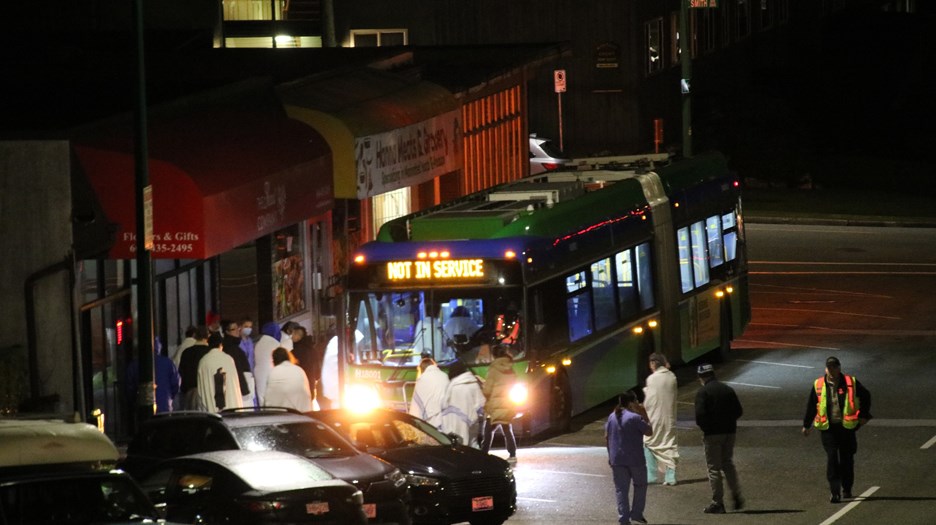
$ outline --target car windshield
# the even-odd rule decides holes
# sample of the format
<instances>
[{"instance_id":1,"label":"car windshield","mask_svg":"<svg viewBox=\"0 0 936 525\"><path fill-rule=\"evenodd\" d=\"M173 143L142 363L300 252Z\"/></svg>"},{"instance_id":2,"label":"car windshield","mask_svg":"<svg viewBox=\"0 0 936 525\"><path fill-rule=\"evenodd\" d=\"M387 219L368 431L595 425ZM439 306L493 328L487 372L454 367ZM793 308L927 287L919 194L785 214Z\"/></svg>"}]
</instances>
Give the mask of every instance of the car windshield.
<instances>
[{"instance_id":1,"label":"car windshield","mask_svg":"<svg viewBox=\"0 0 936 525\"><path fill-rule=\"evenodd\" d=\"M231 428L242 449L255 451L266 450L274 450L287 452L309 458L344 457L351 456L356 454L352 446L333 430L321 423L314 421L276 424L269 424L254 426L240 426Z\"/></svg>"},{"instance_id":2,"label":"car windshield","mask_svg":"<svg viewBox=\"0 0 936 525\"><path fill-rule=\"evenodd\" d=\"M0 485L0 517L4 517L3 523L32 524L73 523L94 523L98 524L121 523L157 519L157 512L128 477L116 476L103 476L73 477L63 479L38 480Z\"/></svg>"},{"instance_id":3,"label":"car windshield","mask_svg":"<svg viewBox=\"0 0 936 525\"><path fill-rule=\"evenodd\" d=\"M521 353L520 330L515 337L507 337L521 302L519 292L513 289L459 288L455 289L417 289L402 291L352 293L351 302L352 322L356 329L353 359L356 364L381 364L387 366L415 366L422 356L431 356L437 361L443 363L452 361L457 357L468 364L485 364L491 361L491 346L497 342L513 345Z\"/></svg>"},{"instance_id":4,"label":"car windshield","mask_svg":"<svg viewBox=\"0 0 936 525\"><path fill-rule=\"evenodd\" d=\"M382 419L378 421L358 420L350 420L342 426L347 435L361 448L372 448L391 449L427 446L452 446L452 440L427 423L417 419L407 419L391 417Z\"/></svg>"}]
</instances>

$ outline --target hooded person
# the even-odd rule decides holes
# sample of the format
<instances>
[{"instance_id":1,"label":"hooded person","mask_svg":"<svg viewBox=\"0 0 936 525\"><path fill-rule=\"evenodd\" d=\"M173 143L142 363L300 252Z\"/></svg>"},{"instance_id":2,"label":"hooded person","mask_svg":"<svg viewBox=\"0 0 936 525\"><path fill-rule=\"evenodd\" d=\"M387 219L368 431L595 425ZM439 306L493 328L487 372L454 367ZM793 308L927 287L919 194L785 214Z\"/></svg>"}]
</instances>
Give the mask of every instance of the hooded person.
<instances>
[{"instance_id":1,"label":"hooded person","mask_svg":"<svg viewBox=\"0 0 936 525\"><path fill-rule=\"evenodd\" d=\"M419 364L420 374L416 382L411 402L408 410L409 414L422 419L438 428L442 428L442 418L443 400L449 384L449 376L440 369L432 358L424 357Z\"/></svg>"},{"instance_id":2,"label":"hooded person","mask_svg":"<svg viewBox=\"0 0 936 525\"><path fill-rule=\"evenodd\" d=\"M221 345L212 346L198 363L197 387L200 410L216 413L228 408L243 408L243 402L237 368L233 358L222 350Z\"/></svg>"},{"instance_id":3,"label":"hooded person","mask_svg":"<svg viewBox=\"0 0 936 525\"><path fill-rule=\"evenodd\" d=\"M280 328L277 322L268 322L263 325L261 329L262 334L260 338L254 346L254 354L255 358L254 373L255 390L257 394L258 406L264 406L264 397L270 372L274 366L273 361L273 353L276 348L280 347Z\"/></svg>"},{"instance_id":4,"label":"hooded person","mask_svg":"<svg viewBox=\"0 0 936 525\"><path fill-rule=\"evenodd\" d=\"M516 408L510 398L510 392L517 380L513 367L512 358L506 346L498 344L494 349L493 354L495 358L491 364L482 390L486 398L484 410L486 421L484 432L484 439L481 450L486 453L490 450L495 430L499 430L503 433L507 450L509 455L508 462L515 463L517 446L512 427L512 421L516 414Z\"/></svg>"},{"instance_id":5,"label":"hooded person","mask_svg":"<svg viewBox=\"0 0 936 525\"><path fill-rule=\"evenodd\" d=\"M456 434L461 438L463 445L480 448L478 440L485 402L480 381L475 375L462 361L458 360L451 365L448 372L449 384L443 400L442 421L442 432Z\"/></svg>"}]
</instances>

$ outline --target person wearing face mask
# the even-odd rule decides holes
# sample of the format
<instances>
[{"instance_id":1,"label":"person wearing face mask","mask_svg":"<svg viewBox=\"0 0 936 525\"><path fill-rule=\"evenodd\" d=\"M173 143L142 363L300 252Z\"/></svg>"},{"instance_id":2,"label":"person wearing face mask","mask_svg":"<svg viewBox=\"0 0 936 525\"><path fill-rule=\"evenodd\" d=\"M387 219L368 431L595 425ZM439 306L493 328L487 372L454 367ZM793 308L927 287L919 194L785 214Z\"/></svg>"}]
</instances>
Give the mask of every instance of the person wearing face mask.
<instances>
[{"instance_id":1,"label":"person wearing face mask","mask_svg":"<svg viewBox=\"0 0 936 525\"><path fill-rule=\"evenodd\" d=\"M248 403L247 406L258 406L257 394L255 386L255 378L254 374L255 364L255 353L254 340L252 336L253 332L253 321L248 317L243 317L240 322L240 347L246 356L249 367L249 372L245 372L245 378L252 393L253 391L252 403Z\"/></svg>"}]
</instances>

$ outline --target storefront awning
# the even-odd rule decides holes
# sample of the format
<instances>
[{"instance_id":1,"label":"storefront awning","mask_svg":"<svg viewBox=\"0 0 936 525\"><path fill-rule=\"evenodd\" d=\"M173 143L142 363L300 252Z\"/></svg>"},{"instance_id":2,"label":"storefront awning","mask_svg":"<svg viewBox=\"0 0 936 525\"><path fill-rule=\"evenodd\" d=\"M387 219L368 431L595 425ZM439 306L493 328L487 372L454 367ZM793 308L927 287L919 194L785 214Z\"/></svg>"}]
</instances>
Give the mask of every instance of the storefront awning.
<instances>
[{"instance_id":1,"label":"storefront awning","mask_svg":"<svg viewBox=\"0 0 936 525\"><path fill-rule=\"evenodd\" d=\"M320 132L329 143L333 155L335 196L339 198L363 199L400 188L411 186L460 169L462 163L460 104L451 92L435 84L369 68L359 68L311 77L279 86L277 91L290 117L303 121Z\"/></svg>"},{"instance_id":2,"label":"storefront awning","mask_svg":"<svg viewBox=\"0 0 936 525\"><path fill-rule=\"evenodd\" d=\"M148 131L149 175L153 199L154 258L206 259L279 229L326 212L333 206L332 163L329 147L320 134L305 124L288 118L269 86L265 91L240 87L210 93L150 112ZM136 213L133 134L130 118L123 118L79 132L72 141L79 165L90 181L109 220L117 224L116 242L109 255L113 258L134 258L136 246Z\"/></svg>"}]
</instances>

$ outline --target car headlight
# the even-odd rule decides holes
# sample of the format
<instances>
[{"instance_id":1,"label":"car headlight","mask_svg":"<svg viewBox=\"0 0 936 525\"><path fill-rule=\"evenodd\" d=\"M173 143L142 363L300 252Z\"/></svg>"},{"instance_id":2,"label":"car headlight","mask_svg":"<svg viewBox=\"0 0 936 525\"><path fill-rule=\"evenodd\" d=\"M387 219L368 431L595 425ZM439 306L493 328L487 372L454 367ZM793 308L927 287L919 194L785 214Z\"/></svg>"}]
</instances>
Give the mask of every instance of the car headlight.
<instances>
[{"instance_id":1,"label":"car headlight","mask_svg":"<svg viewBox=\"0 0 936 525\"><path fill-rule=\"evenodd\" d=\"M432 477L419 475L415 475L411 474L406 476L407 481L411 486L418 487L435 487L440 485L440 481L437 479Z\"/></svg>"},{"instance_id":2,"label":"car headlight","mask_svg":"<svg viewBox=\"0 0 936 525\"><path fill-rule=\"evenodd\" d=\"M406 477L403 475L399 469L395 469L384 476L384 479L392 482L395 487L399 487L405 484L407 481Z\"/></svg>"},{"instance_id":3,"label":"car headlight","mask_svg":"<svg viewBox=\"0 0 936 525\"><path fill-rule=\"evenodd\" d=\"M345 392L344 406L351 411L357 413L365 413L381 407L382 403L379 394L375 388L358 384L351 384L346 387Z\"/></svg>"}]
</instances>

